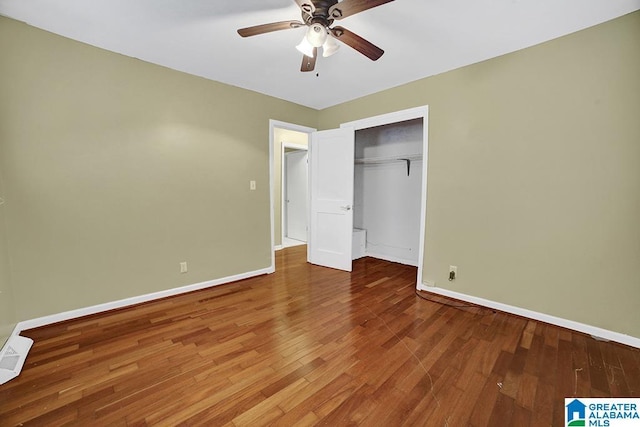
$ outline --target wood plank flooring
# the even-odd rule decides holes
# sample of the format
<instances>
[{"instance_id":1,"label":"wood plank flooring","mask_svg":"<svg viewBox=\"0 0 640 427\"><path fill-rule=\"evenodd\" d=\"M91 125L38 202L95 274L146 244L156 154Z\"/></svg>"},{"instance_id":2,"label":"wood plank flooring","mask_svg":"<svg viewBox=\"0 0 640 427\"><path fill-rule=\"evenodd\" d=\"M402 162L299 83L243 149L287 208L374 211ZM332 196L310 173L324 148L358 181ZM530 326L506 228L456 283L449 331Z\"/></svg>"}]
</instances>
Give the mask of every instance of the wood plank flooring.
<instances>
[{"instance_id":1,"label":"wood plank flooring","mask_svg":"<svg viewBox=\"0 0 640 427\"><path fill-rule=\"evenodd\" d=\"M414 292L416 269L367 257L357 261L351 274L306 264L305 245L277 252L277 273L23 332L35 341L21 376L0 387L0 426L26 425L139 426L147 425L278 426L332 425L397 426L558 426L563 424L564 397L640 397L640 350L616 344L600 342L580 333L479 307L451 307L465 304L438 298L450 305L424 300Z\"/></svg>"}]
</instances>

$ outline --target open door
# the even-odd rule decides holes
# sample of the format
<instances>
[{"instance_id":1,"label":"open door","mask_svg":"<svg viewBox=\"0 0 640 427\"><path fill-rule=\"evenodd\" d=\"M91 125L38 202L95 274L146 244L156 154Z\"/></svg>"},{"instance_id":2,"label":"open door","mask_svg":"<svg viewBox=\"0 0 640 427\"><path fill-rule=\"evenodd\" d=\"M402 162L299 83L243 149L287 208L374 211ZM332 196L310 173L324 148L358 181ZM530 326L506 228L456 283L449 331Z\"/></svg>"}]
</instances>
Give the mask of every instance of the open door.
<instances>
[{"instance_id":1,"label":"open door","mask_svg":"<svg viewBox=\"0 0 640 427\"><path fill-rule=\"evenodd\" d=\"M352 271L353 186L354 172L354 128L341 128L333 130L321 131L312 133L309 156L310 211L308 253L308 262L315 264L347 271Z\"/></svg>"},{"instance_id":2,"label":"open door","mask_svg":"<svg viewBox=\"0 0 640 427\"><path fill-rule=\"evenodd\" d=\"M284 217L284 231L283 236L303 242L307 242L308 216L308 154L307 150L298 150L285 153L284 170L283 178L285 183L284 188L284 208L282 213Z\"/></svg>"}]
</instances>

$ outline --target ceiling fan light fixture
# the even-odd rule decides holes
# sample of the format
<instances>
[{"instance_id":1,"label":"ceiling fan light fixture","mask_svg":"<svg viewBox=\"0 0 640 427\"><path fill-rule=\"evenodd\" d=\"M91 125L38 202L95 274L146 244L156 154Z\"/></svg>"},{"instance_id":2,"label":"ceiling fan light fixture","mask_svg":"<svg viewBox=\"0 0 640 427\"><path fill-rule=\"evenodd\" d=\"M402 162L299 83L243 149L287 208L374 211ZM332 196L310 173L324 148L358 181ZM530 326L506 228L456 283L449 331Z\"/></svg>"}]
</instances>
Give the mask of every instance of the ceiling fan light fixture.
<instances>
[{"instance_id":1,"label":"ceiling fan light fixture","mask_svg":"<svg viewBox=\"0 0 640 427\"><path fill-rule=\"evenodd\" d=\"M320 47L324 44L327 39L328 34L327 32L327 28L323 25L319 23L315 23L310 25L308 29L306 34L306 38L310 44L314 47Z\"/></svg>"},{"instance_id":2,"label":"ceiling fan light fixture","mask_svg":"<svg viewBox=\"0 0 640 427\"><path fill-rule=\"evenodd\" d=\"M314 57L314 47L308 40L306 34L305 36L302 40L295 48L303 54L309 57Z\"/></svg>"},{"instance_id":3,"label":"ceiling fan light fixture","mask_svg":"<svg viewBox=\"0 0 640 427\"><path fill-rule=\"evenodd\" d=\"M249 37L277 31L306 27L304 38L296 47L304 56L300 71L307 72L314 70L319 48L322 48L323 57L329 57L336 53L340 45L337 41L341 42L365 56L373 61L377 60L384 54L384 50L358 35L340 26L332 26L335 20L339 20L382 5L395 0L294 0L302 12L301 20L280 21L243 28L236 30L241 37Z\"/></svg>"},{"instance_id":4,"label":"ceiling fan light fixture","mask_svg":"<svg viewBox=\"0 0 640 427\"><path fill-rule=\"evenodd\" d=\"M336 53L340 47L340 46L337 42L333 37L329 36L326 40L322 47L323 49L323 57L328 57Z\"/></svg>"}]
</instances>

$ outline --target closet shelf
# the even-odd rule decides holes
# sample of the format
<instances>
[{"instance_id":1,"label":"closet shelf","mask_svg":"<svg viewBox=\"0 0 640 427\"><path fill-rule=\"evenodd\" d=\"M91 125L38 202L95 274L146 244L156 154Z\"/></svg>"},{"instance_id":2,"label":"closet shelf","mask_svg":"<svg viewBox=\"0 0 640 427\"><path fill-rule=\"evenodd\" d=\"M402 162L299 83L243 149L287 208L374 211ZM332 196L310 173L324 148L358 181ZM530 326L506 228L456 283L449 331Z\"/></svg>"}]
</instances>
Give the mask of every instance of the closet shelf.
<instances>
[{"instance_id":1,"label":"closet shelf","mask_svg":"<svg viewBox=\"0 0 640 427\"><path fill-rule=\"evenodd\" d=\"M405 162L407 166L407 176L411 175L410 174L411 161L423 160L423 156L420 154L415 154L411 155L401 155L390 157L381 157L359 158L355 158L355 164L381 164L399 162Z\"/></svg>"}]
</instances>

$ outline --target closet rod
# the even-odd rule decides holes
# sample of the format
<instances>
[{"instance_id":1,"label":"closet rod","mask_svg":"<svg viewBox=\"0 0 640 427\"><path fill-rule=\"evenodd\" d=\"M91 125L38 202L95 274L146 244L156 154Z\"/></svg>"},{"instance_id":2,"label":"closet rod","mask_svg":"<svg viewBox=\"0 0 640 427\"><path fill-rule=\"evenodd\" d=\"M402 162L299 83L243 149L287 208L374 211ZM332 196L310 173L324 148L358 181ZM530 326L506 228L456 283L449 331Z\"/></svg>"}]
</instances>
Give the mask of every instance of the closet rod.
<instances>
[{"instance_id":1,"label":"closet rod","mask_svg":"<svg viewBox=\"0 0 640 427\"><path fill-rule=\"evenodd\" d=\"M407 168L407 176L410 176L410 171L411 161L422 160L423 156L421 155L410 155L408 156L380 157L364 158L356 158L355 161L356 164L380 164L396 162L406 162Z\"/></svg>"},{"instance_id":2,"label":"closet rod","mask_svg":"<svg viewBox=\"0 0 640 427\"><path fill-rule=\"evenodd\" d=\"M354 162L363 164L374 163L384 163L399 162L403 162L407 159L412 161L417 160L422 160L422 154L399 154L395 156L379 157L356 157Z\"/></svg>"}]
</instances>

